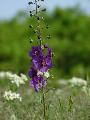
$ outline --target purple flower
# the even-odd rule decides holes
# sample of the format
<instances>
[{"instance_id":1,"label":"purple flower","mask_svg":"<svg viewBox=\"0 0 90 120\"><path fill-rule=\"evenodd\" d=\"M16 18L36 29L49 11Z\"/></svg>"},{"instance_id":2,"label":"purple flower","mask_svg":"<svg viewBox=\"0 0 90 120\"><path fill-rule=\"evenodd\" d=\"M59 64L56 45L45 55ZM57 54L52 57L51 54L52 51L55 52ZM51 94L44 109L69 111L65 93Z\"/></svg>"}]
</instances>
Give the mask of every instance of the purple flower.
<instances>
[{"instance_id":1,"label":"purple flower","mask_svg":"<svg viewBox=\"0 0 90 120\"><path fill-rule=\"evenodd\" d=\"M29 71L28 73L29 77L33 77L32 78L36 76L37 76L37 71L33 66Z\"/></svg>"},{"instance_id":2,"label":"purple flower","mask_svg":"<svg viewBox=\"0 0 90 120\"><path fill-rule=\"evenodd\" d=\"M41 88L46 86L46 80L44 80L42 76L35 76L30 82L31 86L35 88L35 91L38 92Z\"/></svg>"},{"instance_id":3,"label":"purple flower","mask_svg":"<svg viewBox=\"0 0 90 120\"><path fill-rule=\"evenodd\" d=\"M31 50L29 54L32 58L32 59L36 59L37 61L37 59L42 57L43 56L42 49L40 46L33 46L32 48L32 52Z\"/></svg>"},{"instance_id":4,"label":"purple flower","mask_svg":"<svg viewBox=\"0 0 90 120\"><path fill-rule=\"evenodd\" d=\"M47 57L53 58L52 57L52 49L50 48L48 48Z\"/></svg>"},{"instance_id":5,"label":"purple flower","mask_svg":"<svg viewBox=\"0 0 90 120\"><path fill-rule=\"evenodd\" d=\"M39 69L40 71L44 73L45 72L52 67L52 62L50 58L45 58L38 60L39 61L33 60L35 67Z\"/></svg>"},{"instance_id":6,"label":"purple flower","mask_svg":"<svg viewBox=\"0 0 90 120\"><path fill-rule=\"evenodd\" d=\"M52 50L49 48L48 47L47 55L37 59L38 60L34 59L33 60L34 65L36 68L37 70L38 68L41 72L45 72L52 67Z\"/></svg>"}]
</instances>

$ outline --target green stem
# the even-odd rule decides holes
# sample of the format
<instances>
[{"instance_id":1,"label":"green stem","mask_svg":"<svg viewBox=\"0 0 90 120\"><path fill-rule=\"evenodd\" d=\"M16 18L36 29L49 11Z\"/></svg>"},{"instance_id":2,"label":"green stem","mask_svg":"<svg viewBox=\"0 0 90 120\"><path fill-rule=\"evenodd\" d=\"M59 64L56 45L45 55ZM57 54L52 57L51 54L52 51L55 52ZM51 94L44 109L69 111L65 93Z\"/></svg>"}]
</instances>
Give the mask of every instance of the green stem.
<instances>
[{"instance_id":1,"label":"green stem","mask_svg":"<svg viewBox=\"0 0 90 120\"><path fill-rule=\"evenodd\" d=\"M42 90L43 98L43 111L44 119L46 120L46 108L45 99L45 95L44 90Z\"/></svg>"}]
</instances>

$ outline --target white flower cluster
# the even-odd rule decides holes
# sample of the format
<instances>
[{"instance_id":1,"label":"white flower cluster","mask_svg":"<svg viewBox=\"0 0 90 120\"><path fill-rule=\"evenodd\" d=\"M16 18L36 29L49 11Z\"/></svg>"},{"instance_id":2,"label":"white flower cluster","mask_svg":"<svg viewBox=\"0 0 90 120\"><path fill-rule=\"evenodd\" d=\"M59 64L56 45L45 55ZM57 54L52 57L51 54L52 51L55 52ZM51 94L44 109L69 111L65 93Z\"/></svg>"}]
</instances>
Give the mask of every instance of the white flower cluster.
<instances>
[{"instance_id":1,"label":"white flower cluster","mask_svg":"<svg viewBox=\"0 0 90 120\"><path fill-rule=\"evenodd\" d=\"M20 101L22 101L22 98L21 98L19 93L12 92L11 90L9 91L5 91L4 96L5 99L9 101L10 99L11 101L17 99Z\"/></svg>"},{"instance_id":2,"label":"white flower cluster","mask_svg":"<svg viewBox=\"0 0 90 120\"><path fill-rule=\"evenodd\" d=\"M68 85L68 80L60 79L59 81L58 79L58 84L63 85Z\"/></svg>"},{"instance_id":3,"label":"white flower cluster","mask_svg":"<svg viewBox=\"0 0 90 120\"><path fill-rule=\"evenodd\" d=\"M0 74L0 79L2 79L6 78L11 75L13 74L11 72L7 72L1 71Z\"/></svg>"},{"instance_id":4,"label":"white flower cluster","mask_svg":"<svg viewBox=\"0 0 90 120\"><path fill-rule=\"evenodd\" d=\"M74 77L70 80L68 81L70 82L72 86L87 86L87 81L80 78Z\"/></svg>"},{"instance_id":5,"label":"white flower cluster","mask_svg":"<svg viewBox=\"0 0 90 120\"><path fill-rule=\"evenodd\" d=\"M11 83L15 83L17 86L18 88L20 85L21 84L26 84L24 83L28 80L26 76L27 75L25 75L21 73L19 77L17 74L13 74L10 72L0 72L0 78L7 78L11 80Z\"/></svg>"},{"instance_id":6,"label":"white flower cluster","mask_svg":"<svg viewBox=\"0 0 90 120\"><path fill-rule=\"evenodd\" d=\"M16 84L17 88L18 87L22 84L26 84L24 83L29 79L26 77L27 76L21 73L19 77L17 74L13 74L10 72L0 72L0 79L6 79L4 78L10 79L10 82L14 84ZM3 96L6 100L10 101L9 100L19 99L18 100L22 101L22 99L19 93L13 92L10 90L9 91L5 91Z\"/></svg>"},{"instance_id":7,"label":"white flower cluster","mask_svg":"<svg viewBox=\"0 0 90 120\"><path fill-rule=\"evenodd\" d=\"M18 88L20 85L21 84L26 84L24 83L28 80L27 77L23 74L20 75L22 76L15 75L17 74L13 74L9 76L9 78L11 81L11 82L16 84Z\"/></svg>"}]
</instances>

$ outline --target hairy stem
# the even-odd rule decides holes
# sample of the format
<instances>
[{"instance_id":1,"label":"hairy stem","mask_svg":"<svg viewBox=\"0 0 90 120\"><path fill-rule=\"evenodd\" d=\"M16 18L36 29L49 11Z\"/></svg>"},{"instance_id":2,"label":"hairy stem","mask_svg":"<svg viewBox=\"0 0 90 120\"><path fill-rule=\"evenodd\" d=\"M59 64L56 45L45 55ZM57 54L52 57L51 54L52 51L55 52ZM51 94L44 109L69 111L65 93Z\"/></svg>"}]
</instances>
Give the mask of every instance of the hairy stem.
<instances>
[{"instance_id":1,"label":"hairy stem","mask_svg":"<svg viewBox=\"0 0 90 120\"><path fill-rule=\"evenodd\" d=\"M46 120L46 108L45 99L45 95L44 90L42 90L43 100L43 111L44 119Z\"/></svg>"}]
</instances>

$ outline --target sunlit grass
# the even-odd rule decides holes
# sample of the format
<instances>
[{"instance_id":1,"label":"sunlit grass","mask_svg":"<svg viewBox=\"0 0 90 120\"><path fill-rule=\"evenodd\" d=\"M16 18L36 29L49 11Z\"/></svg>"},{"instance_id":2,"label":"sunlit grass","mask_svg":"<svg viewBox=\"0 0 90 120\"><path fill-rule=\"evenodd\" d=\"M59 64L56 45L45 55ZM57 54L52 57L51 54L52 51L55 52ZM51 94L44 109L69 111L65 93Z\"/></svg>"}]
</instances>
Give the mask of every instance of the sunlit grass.
<instances>
[{"instance_id":1,"label":"sunlit grass","mask_svg":"<svg viewBox=\"0 0 90 120\"><path fill-rule=\"evenodd\" d=\"M46 101L45 99L46 105L46 119L49 120L89 120L90 114L90 94L87 93L87 94L83 91L82 91L81 87L71 87L70 85L66 85L61 88L61 87L53 89L50 89L46 94ZM7 86L8 85L1 86L1 83L0 86L1 93L0 96L0 120L44 120L43 115L42 95L41 93L37 93L29 87L28 82L26 85L22 86L21 87L19 91L21 93L22 97L22 102L17 101L13 101L9 102L5 101L2 96L4 91ZM5 83L5 80L2 81Z\"/></svg>"}]
</instances>

